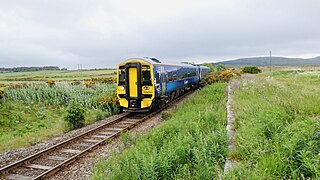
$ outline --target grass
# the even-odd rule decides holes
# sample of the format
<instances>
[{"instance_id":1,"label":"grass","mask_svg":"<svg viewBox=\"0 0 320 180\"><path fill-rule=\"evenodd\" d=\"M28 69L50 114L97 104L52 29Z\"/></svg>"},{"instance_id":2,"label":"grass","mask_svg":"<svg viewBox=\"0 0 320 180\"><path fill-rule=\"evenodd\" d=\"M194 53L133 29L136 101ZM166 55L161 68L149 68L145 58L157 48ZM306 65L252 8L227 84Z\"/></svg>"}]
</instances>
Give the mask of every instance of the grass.
<instances>
[{"instance_id":1,"label":"grass","mask_svg":"<svg viewBox=\"0 0 320 180\"><path fill-rule=\"evenodd\" d=\"M225 127L226 125L226 112L225 108L226 102L226 96L225 91L226 87L226 83L218 83L204 87L188 100L171 115L165 115L169 118L156 128L152 130L144 136L136 138L131 138L125 135L125 142L128 142L131 147L125 150L120 154L114 154L108 161L100 160L93 172L92 179L212 179L218 176L221 171L223 171L227 147L227 139Z\"/></svg>"},{"instance_id":2,"label":"grass","mask_svg":"<svg viewBox=\"0 0 320 180\"><path fill-rule=\"evenodd\" d=\"M95 109L99 107L98 100L99 98L112 96L115 92L115 88L116 88L115 84L97 84L92 88L88 88L84 85L72 85L66 82L58 83L53 86L49 86L45 83L30 83L25 87L13 89L6 89L5 94L4 102L11 101L20 101L26 104L39 103L43 103L46 105L52 105L56 106L63 105L67 105L71 101L75 101L79 103L79 104L88 108L93 108Z\"/></svg>"},{"instance_id":3,"label":"grass","mask_svg":"<svg viewBox=\"0 0 320 180\"><path fill-rule=\"evenodd\" d=\"M98 69L96 70L59 70L61 71L53 70L42 71L22 72L21 72L0 73L0 84L5 84L27 82L44 81L44 82L48 80L63 81L83 80L87 80L92 78L107 77L114 77L117 75L115 74L116 70L114 69Z\"/></svg>"},{"instance_id":4,"label":"grass","mask_svg":"<svg viewBox=\"0 0 320 180\"><path fill-rule=\"evenodd\" d=\"M27 146L54 136L59 135L69 130L68 129L64 121L66 107L72 102L76 102L86 109L85 124L89 124L95 121L100 120L117 112L117 108L113 106L112 102L109 102L109 98L113 97L115 92L115 84L95 84L91 89L82 84L78 85L72 85L66 82L59 82L52 86L45 83L39 82L37 83L28 83L28 85L11 89L9 88L5 89L5 95L3 99L0 99L0 152L15 148Z\"/></svg>"},{"instance_id":5,"label":"grass","mask_svg":"<svg viewBox=\"0 0 320 180\"><path fill-rule=\"evenodd\" d=\"M307 178L316 179L320 179L320 82L320 71L290 71L288 72L278 72L247 77L233 83L234 93L234 111L237 115L236 122L236 150L231 153L231 157L239 162L237 167L225 175L224 179L302 179Z\"/></svg>"}]
</instances>

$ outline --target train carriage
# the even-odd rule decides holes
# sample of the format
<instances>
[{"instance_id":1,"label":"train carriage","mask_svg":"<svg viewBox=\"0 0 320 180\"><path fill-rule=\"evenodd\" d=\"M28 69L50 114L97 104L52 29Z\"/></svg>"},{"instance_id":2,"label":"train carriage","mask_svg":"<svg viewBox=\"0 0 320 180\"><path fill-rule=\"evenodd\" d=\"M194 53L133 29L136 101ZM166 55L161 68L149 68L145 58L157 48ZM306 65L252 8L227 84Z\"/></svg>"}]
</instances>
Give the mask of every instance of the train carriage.
<instances>
[{"instance_id":1,"label":"train carriage","mask_svg":"<svg viewBox=\"0 0 320 180\"><path fill-rule=\"evenodd\" d=\"M206 67L201 67L189 65L175 65L163 64L159 61L153 58L131 58L119 64L117 72L118 77L117 80L117 95L119 99L120 105L122 107L126 110L135 111L149 111L150 109L162 106L173 99L177 97L186 90L194 89L198 87L199 82L207 73L210 69Z\"/></svg>"}]
</instances>

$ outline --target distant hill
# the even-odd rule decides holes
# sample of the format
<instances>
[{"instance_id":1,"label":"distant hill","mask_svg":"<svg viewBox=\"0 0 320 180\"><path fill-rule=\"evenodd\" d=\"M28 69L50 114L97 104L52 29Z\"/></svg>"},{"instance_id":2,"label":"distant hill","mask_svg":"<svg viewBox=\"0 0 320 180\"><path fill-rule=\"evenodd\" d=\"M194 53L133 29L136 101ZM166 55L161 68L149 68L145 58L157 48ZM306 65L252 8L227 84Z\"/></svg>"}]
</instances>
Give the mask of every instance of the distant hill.
<instances>
[{"instance_id":1,"label":"distant hill","mask_svg":"<svg viewBox=\"0 0 320 180\"><path fill-rule=\"evenodd\" d=\"M64 68L60 69L58 66L45 66L43 67L21 67L5 68L0 68L0 72L22 72L35 71L48 70L66 70L66 68Z\"/></svg>"},{"instance_id":2,"label":"distant hill","mask_svg":"<svg viewBox=\"0 0 320 180\"><path fill-rule=\"evenodd\" d=\"M315 65L320 66L320 56L318 57L306 59L302 58L293 58L277 57L273 57L271 58L271 62L272 66L313 66ZM259 66L269 66L270 64L270 57L254 57L250 58L243 58L232 60L225 61L221 61L216 63L212 63L213 65L222 64L229 66L246 66L250 65Z\"/></svg>"}]
</instances>

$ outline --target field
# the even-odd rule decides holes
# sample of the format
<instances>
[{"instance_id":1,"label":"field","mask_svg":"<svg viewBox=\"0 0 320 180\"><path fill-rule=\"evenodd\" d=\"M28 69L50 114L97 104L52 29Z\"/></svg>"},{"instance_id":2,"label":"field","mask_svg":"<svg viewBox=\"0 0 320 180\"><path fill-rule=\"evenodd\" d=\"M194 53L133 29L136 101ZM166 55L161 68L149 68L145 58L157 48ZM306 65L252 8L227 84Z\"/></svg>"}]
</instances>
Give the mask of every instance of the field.
<instances>
[{"instance_id":1,"label":"field","mask_svg":"<svg viewBox=\"0 0 320 180\"><path fill-rule=\"evenodd\" d=\"M238 166L226 175L227 179L300 179L309 178L316 179L320 178L320 90L320 71L285 71L283 72L276 72L254 76L246 76L245 74L241 80L235 80L232 84L234 90L234 110L237 115L236 122L236 148L231 154L232 159L238 162Z\"/></svg>"},{"instance_id":2,"label":"field","mask_svg":"<svg viewBox=\"0 0 320 180\"><path fill-rule=\"evenodd\" d=\"M28 72L6 73L0 73L0 80L2 84L6 84L2 88L4 91L4 97L0 101L0 152L15 148L27 146L41 141L54 136L59 135L69 130L64 119L66 115L66 110L68 106L74 103L78 104L85 109L85 124L89 124L95 121L111 115L118 112L114 103L115 83L102 83L91 81L84 81L93 78L102 78L115 77L114 70L85 70L83 71L46 71ZM47 80L54 80L54 84L48 84Z\"/></svg>"},{"instance_id":3,"label":"field","mask_svg":"<svg viewBox=\"0 0 320 180\"><path fill-rule=\"evenodd\" d=\"M303 71L316 70L320 70L320 66L271 66L271 72L288 71ZM270 66L262 66L258 67L263 71L261 72L269 73L270 71Z\"/></svg>"},{"instance_id":4,"label":"field","mask_svg":"<svg viewBox=\"0 0 320 180\"><path fill-rule=\"evenodd\" d=\"M98 69L96 70L63 70L57 71L59 70L44 71L22 72L20 72L0 73L0 84L4 84L17 83L26 82L41 81L45 82L49 80L60 81L64 81L85 80L89 80L92 78L99 78L104 77L102 78L111 77L115 77L115 69Z\"/></svg>"},{"instance_id":5,"label":"field","mask_svg":"<svg viewBox=\"0 0 320 180\"><path fill-rule=\"evenodd\" d=\"M231 83L233 100L231 106L236 117L235 126L235 149L228 153L228 139L226 131L226 104L227 96L226 89L227 83L214 83L199 90L180 107L173 112L162 112L165 120L162 124L151 130L144 136L131 137L129 133L121 136L123 147L129 147L122 149L120 153L116 152L106 160L101 159L96 166L92 175L92 179L237 179L320 179L320 72L317 67L273 67L272 72L266 67L262 67L263 73L255 75L244 74L239 78L234 78ZM71 103L75 102L85 108L85 125L118 112L112 101L115 91L115 84L94 82L91 78L115 77L113 71L94 70L96 71L83 71L83 76L73 77L81 72L65 72L65 77L59 72L37 72L0 74L0 78L5 86L5 96L0 101L0 152L6 150L29 145L68 131L64 118L66 114L66 109ZM234 168L224 173L224 167L226 156L238 163ZM47 83L48 80L56 80L54 84Z\"/></svg>"}]
</instances>

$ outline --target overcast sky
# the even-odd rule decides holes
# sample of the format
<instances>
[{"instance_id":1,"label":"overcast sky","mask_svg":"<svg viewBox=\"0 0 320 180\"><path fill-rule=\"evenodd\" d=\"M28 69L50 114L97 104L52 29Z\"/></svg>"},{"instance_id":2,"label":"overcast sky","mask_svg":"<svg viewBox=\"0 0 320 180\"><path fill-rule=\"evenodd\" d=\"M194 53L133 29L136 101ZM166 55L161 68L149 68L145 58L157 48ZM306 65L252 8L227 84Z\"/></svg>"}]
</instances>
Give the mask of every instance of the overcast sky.
<instances>
[{"instance_id":1,"label":"overcast sky","mask_svg":"<svg viewBox=\"0 0 320 180\"><path fill-rule=\"evenodd\" d=\"M195 62L214 61L226 59L257 56L267 56L270 49L275 56L298 57L311 57L320 55L320 0L192 0L125 0L0 0L0 67L55 65L72 69L77 68L77 64L82 64L83 68L91 68L114 67L120 62L130 57L156 57L166 62L194 61Z\"/></svg>"}]
</instances>

